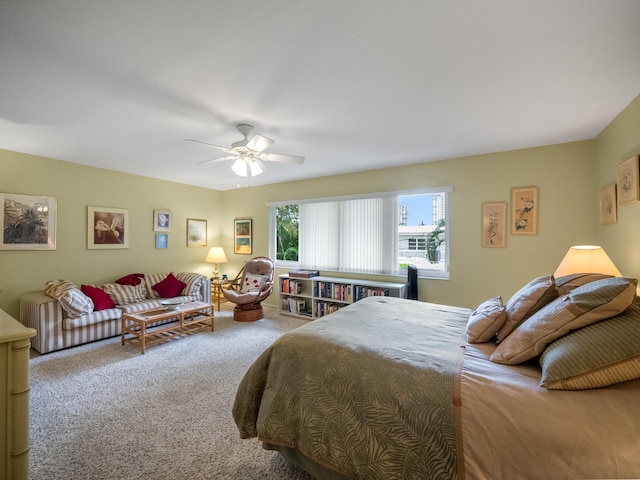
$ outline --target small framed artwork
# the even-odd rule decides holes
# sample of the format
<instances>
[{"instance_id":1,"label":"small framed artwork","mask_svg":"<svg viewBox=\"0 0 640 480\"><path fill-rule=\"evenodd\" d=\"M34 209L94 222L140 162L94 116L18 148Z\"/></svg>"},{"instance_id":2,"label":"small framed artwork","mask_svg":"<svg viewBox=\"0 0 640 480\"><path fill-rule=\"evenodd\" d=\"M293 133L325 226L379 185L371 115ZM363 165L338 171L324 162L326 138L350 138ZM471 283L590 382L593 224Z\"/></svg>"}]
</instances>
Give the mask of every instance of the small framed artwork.
<instances>
[{"instance_id":1,"label":"small framed artwork","mask_svg":"<svg viewBox=\"0 0 640 480\"><path fill-rule=\"evenodd\" d=\"M126 209L103 207L97 207L87 206L87 249L121 249L128 248L129 234L129 215Z\"/></svg>"},{"instance_id":2,"label":"small framed artwork","mask_svg":"<svg viewBox=\"0 0 640 480\"><path fill-rule=\"evenodd\" d=\"M187 247L207 247L207 221L202 219L187 219Z\"/></svg>"},{"instance_id":3,"label":"small framed artwork","mask_svg":"<svg viewBox=\"0 0 640 480\"><path fill-rule=\"evenodd\" d=\"M234 254L252 254L252 219L234 219Z\"/></svg>"},{"instance_id":4,"label":"small framed artwork","mask_svg":"<svg viewBox=\"0 0 640 480\"><path fill-rule=\"evenodd\" d=\"M482 247L491 248L501 248L506 247L507 206L507 202L498 202L488 203L482 203Z\"/></svg>"},{"instance_id":5,"label":"small framed artwork","mask_svg":"<svg viewBox=\"0 0 640 480\"><path fill-rule=\"evenodd\" d=\"M158 249L167 249L168 247L168 234L156 234L155 237L155 248Z\"/></svg>"},{"instance_id":6,"label":"small framed artwork","mask_svg":"<svg viewBox=\"0 0 640 480\"><path fill-rule=\"evenodd\" d=\"M538 187L524 187L522 188L513 188L511 194L511 234L516 235L533 235L537 234L538 200Z\"/></svg>"},{"instance_id":7,"label":"small framed artwork","mask_svg":"<svg viewBox=\"0 0 640 480\"><path fill-rule=\"evenodd\" d=\"M637 155L630 158L617 166L617 204L620 205L636 202L639 200L639 170L638 157Z\"/></svg>"},{"instance_id":8,"label":"small framed artwork","mask_svg":"<svg viewBox=\"0 0 640 480\"><path fill-rule=\"evenodd\" d=\"M600 192L600 221L601 225L617 224L616 186L616 184L612 184L603 188Z\"/></svg>"},{"instance_id":9,"label":"small framed artwork","mask_svg":"<svg viewBox=\"0 0 640 480\"><path fill-rule=\"evenodd\" d=\"M0 193L0 205L2 209L0 216L0 250L56 250L56 197L36 196L5 193Z\"/></svg>"},{"instance_id":10,"label":"small framed artwork","mask_svg":"<svg viewBox=\"0 0 640 480\"><path fill-rule=\"evenodd\" d=\"M171 232L171 223L172 219L170 210L154 209L153 220L153 228L154 232Z\"/></svg>"}]
</instances>

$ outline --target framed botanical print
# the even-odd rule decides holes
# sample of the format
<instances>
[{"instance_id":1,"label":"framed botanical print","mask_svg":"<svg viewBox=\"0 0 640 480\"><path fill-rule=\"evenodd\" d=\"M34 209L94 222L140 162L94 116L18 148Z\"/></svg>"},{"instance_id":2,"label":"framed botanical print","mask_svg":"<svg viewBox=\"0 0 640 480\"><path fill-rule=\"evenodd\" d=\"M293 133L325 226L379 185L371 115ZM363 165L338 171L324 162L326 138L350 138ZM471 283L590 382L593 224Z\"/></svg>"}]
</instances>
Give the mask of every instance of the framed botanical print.
<instances>
[{"instance_id":1,"label":"framed botanical print","mask_svg":"<svg viewBox=\"0 0 640 480\"><path fill-rule=\"evenodd\" d=\"M533 235L537 234L538 202L538 187L524 187L522 188L513 188L511 194L511 234L516 235Z\"/></svg>"},{"instance_id":2,"label":"framed botanical print","mask_svg":"<svg viewBox=\"0 0 640 480\"><path fill-rule=\"evenodd\" d=\"M0 250L56 250L56 197L51 197L4 193L0 193L0 205L2 209L0 213Z\"/></svg>"},{"instance_id":3,"label":"framed botanical print","mask_svg":"<svg viewBox=\"0 0 640 480\"><path fill-rule=\"evenodd\" d=\"M164 232L166 233L171 231L172 215L170 210L158 209L154 209L153 220L153 228L155 232Z\"/></svg>"},{"instance_id":4,"label":"framed botanical print","mask_svg":"<svg viewBox=\"0 0 640 480\"><path fill-rule=\"evenodd\" d=\"M187 247L207 247L207 221L202 219L187 219Z\"/></svg>"},{"instance_id":5,"label":"framed botanical print","mask_svg":"<svg viewBox=\"0 0 640 480\"><path fill-rule=\"evenodd\" d=\"M129 215L128 210L117 208L87 206L87 249L123 249L128 248L129 234Z\"/></svg>"},{"instance_id":6,"label":"framed botanical print","mask_svg":"<svg viewBox=\"0 0 640 480\"><path fill-rule=\"evenodd\" d=\"M617 215L616 192L616 184L612 184L603 188L600 192L600 197L599 201L600 207L600 223L603 225L613 224L617 223Z\"/></svg>"},{"instance_id":7,"label":"framed botanical print","mask_svg":"<svg viewBox=\"0 0 640 480\"><path fill-rule=\"evenodd\" d=\"M482 204L482 247L491 248L501 248L506 247L507 203L503 202L487 203Z\"/></svg>"},{"instance_id":8,"label":"framed botanical print","mask_svg":"<svg viewBox=\"0 0 640 480\"><path fill-rule=\"evenodd\" d=\"M234 219L234 254L252 254L252 219Z\"/></svg>"},{"instance_id":9,"label":"framed botanical print","mask_svg":"<svg viewBox=\"0 0 640 480\"><path fill-rule=\"evenodd\" d=\"M638 156L636 155L617 166L617 204L620 205L636 202L639 200L639 173Z\"/></svg>"}]
</instances>

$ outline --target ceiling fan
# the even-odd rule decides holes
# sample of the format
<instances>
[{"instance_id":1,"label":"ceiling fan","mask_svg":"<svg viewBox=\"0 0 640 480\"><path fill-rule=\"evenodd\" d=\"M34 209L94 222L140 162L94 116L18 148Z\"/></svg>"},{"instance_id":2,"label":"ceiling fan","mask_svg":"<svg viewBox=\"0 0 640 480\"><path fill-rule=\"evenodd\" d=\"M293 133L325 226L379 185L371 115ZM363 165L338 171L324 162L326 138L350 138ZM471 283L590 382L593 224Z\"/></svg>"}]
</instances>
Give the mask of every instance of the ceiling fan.
<instances>
[{"instance_id":1,"label":"ceiling fan","mask_svg":"<svg viewBox=\"0 0 640 480\"><path fill-rule=\"evenodd\" d=\"M196 140L187 140L205 145L223 151L229 155L200 162L199 164L213 163L231 160L236 160L231 168L237 175L245 177L257 176L267 169L263 162L272 161L299 164L304 163L304 157L300 156L279 154L275 153L265 153L264 150L274 143L274 141L261 135L257 134L249 138L255 128L251 125L247 124L238 124L237 129L244 137L243 139L232 143L230 148L220 146Z\"/></svg>"}]
</instances>

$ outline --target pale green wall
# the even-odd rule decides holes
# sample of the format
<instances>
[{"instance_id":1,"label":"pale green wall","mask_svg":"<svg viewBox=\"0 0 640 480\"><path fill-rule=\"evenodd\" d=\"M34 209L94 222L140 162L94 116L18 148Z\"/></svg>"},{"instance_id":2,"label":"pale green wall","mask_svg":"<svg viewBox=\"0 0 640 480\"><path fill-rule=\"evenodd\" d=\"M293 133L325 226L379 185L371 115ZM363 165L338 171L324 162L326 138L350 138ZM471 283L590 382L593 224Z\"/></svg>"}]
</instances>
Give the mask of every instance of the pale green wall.
<instances>
[{"instance_id":1,"label":"pale green wall","mask_svg":"<svg viewBox=\"0 0 640 480\"><path fill-rule=\"evenodd\" d=\"M596 139L597 181L597 190L616 182L617 165L631 157L640 153L640 96L637 96ZM623 275L640 279L640 202L618 206L618 224L599 226L599 217L597 217L597 240L609 255Z\"/></svg>"},{"instance_id":2,"label":"pale green wall","mask_svg":"<svg viewBox=\"0 0 640 480\"><path fill-rule=\"evenodd\" d=\"M203 262L207 248L186 248L186 218L207 219L209 245L218 244L220 237L219 211L221 192L85 166L8 151L0 150L0 192L57 197L57 247L55 251L0 251L0 307L17 319L19 312L19 298L23 293L40 290L47 280L63 278L77 283L102 283L114 280L123 274L136 272L157 273L172 271L194 271L210 275L212 268ZM129 248L120 250L87 250L87 206L124 208L129 210L130 241ZM153 208L168 208L172 210L173 222L167 249L155 250L155 235L153 231Z\"/></svg>"},{"instance_id":3,"label":"pale green wall","mask_svg":"<svg viewBox=\"0 0 640 480\"><path fill-rule=\"evenodd\" d=\"M473 307L491 296L501 295L506 299L525 283L536 276L552 273L569 246L575 243L591 243L595 241L594 211L598 207L595 195L595 170L593 142L586 141L567 144L492 154L301 181L261 187L252 187L250 197L245 189L224 192L222 211L227 213L227 221L232 221L232 215L254 217L254 232L257 239L255 253L266 254L268 247L268 202L348 194L452 185L453 190L450 197L451 267L450 280L420 280L420 300ZM534 236L508 236L506 248L492 249L481 248L481 206L483 202L510 201L511 187L537 186L540 213L538 234ZM389 277L376 277L381 280L400 281L404 279ZM275 304L277 298L271 297L268 302Z\"/></svg>"}]
</instances>

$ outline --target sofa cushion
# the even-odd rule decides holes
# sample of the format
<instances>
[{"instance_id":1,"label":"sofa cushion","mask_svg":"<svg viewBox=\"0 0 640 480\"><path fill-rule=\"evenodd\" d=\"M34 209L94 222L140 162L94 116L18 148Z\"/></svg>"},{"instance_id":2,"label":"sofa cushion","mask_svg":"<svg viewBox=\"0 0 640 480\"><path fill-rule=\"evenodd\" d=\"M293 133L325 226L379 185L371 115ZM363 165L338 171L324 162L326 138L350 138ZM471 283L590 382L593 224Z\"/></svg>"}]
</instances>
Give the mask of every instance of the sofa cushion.
<instances>
[{"instance_id":1,"label":"sofa cushion","mask_svg":"<svg viewBox=\"0 0 640 480\"><path fill-rule=\"evenodd\" d=\"M71 330L77 328L85 327L116 319L120 319L122 311L118 308L111 308L93 312L76 318L65 318L62 322L62 328L65 330Z\"/></svg>"},{"instance_id":2,"label":"sofa cushion","mask_svg":"<svg viewBox=\"0 0 640 480\"><path fill-rule=\"evenodd\" d=\"M46 282L44 286L43 292L47 295L57 300L65 313L65 317L72 318L76 318L94 311L94 305L91 299L83 293L76 285L69 281L60 279Z\"/></svg>"},{"instance_id":3,"label":"sofa cushion","mask_svg":"<svg viewBox=\"0 0 640 480\"><path fill-rule=\"evenodd\" d=\"M81 287L81 291L91 299L93 303L95 311L105 310L106 309L115 308L115 304L112 298L103 290L97 287L90 285L86 285L82 284Z\"/></svg>"},{"instance_id":4,"label":"sofa cushion","mask_svg":"<svg viewBox=\"0 0 640 480\"><path fill-rule=\"evenodd\" d=\"M179 272L174 275L180 280L183 281L186 285L184 289L183 294L194 298L194 300L203 301L202 294L202 288L203 284L207 281L207 277L201 274L189 272Z\"/></svg>"},{"instance_id":5,"label":"sofa cushion","mask_svg":"<svg viewBox=\"0 0 640 480\"><path fill-rule=\"evenodd\" d=\"M155 308L164 308L161 302L163 299L160 298L156 299L147 299L134 303L124 305L120 305L119 308L125 313L132 313ZM173 298L177 301L181 301L186 302L196 301L195 297L187 296L179 296Z\"/></svg>"},{"instance_id":6,"label":"sofa cushion","mask_svg":"<svg viewBox=\"0 0 640 480\"><path fill-rule=\"evenodd\" d=\"M102 285L102 289L110 296L117 305L124 305L141 301L146 298L146 290L143 283L137 286L129 285L122 285L114 283L110 283Z\"/></svg>"},{"instance_id":7,"label":"sofa cushion","mask_svg":"<svg viewBox=\"0 0 640 480\"><path fill-rule=\"evenodd\" d=\"M175 297L182 294L183 291L187 284L183 282L175 277L173 273L170 273L166 278L152 286L153 290L154 290L163 298L170 298Z\"/></svg>"},{"instance_id":8,"label":"sofa cushion","mask_svg":"<svg viewBox=\"0 0 640 480\"><path fill-rule=\"evenodd\" d=\"M162 273L156 274L146 275L143 282L145 286L146 290L146 298L151 299L161 298L160 294L152 287L156 284L160 282L166 278L167 274Z\"/></svg>"}]
</instances>

